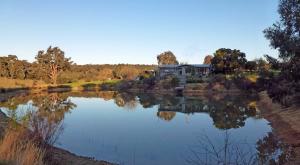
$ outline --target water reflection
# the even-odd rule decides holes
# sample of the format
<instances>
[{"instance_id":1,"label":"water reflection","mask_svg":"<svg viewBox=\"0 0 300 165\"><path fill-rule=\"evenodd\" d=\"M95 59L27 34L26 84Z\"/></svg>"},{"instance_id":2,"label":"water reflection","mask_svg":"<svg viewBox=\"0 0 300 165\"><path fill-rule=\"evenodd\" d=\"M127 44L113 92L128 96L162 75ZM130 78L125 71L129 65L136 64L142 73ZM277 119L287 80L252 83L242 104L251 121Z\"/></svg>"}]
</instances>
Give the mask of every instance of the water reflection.
<instances>
[{"instance_id":1,"label":"water reflection","mask_svg":"<svg viewBox=\"0 0 300 165\"><path fill-rule=\"evenodd\" d=\"M69 112L77 106L71 102L67 93L38 93L40 94L22 95L6 99L5 101L0 103L0 107L7 108L6 114L12 119L10 124L16 126L21 124L30 130L34 137L41 139L38 141L42 141L48 144L54 144L59 134L63 129L62 123L66 113L71 113ZM25 107L18 108L23 105Z\"/></svg>"},{"instance_id":2,"label":"water reflection","mask_svg":"<svg viewBox=\"0 0 300 165\"><path fill-rule=\"evenodd\" d=\"M17 109L19 105L29 103L27 102L32 101L32 105L38 109L39 116L47 117L50 121L57 122L63 120L65 113L69 113L71 109L75 108L77 106L67 97L97 97L102 98L105 100L113 100L116 105L120 107L124 107L124 109L134 111L139 104L143 106L143 108L151 108L154 106L158 106L157 117L166 121L170 121L173 120L178 112L187 114L200 113L208 113L213 120L216 128L223 129L239 128L245 126L245 120L250 117L258 117L255 103L258 98L241 95L235 96L226 95L216 96L181 97L166 95L142 94L107 92L88 92L74 93L68 92L70 93L54 93L30 95L14 97L0 103L0 107L5 107L12 111Z\"/></svg>"},{"instance_id":3,"label":"water reflection","mask_svg":"<svg viewBox=\"0 0 300 165\"><path fill-rule=\"evenodd\" d=\"M201 136L198 136L198 140L196 144L189 147L190 153L186 160L189 164L198 165L212 165L216 164L229 165L257 165L255 164L264 165L266 164L271 165L281 165L287 163L290 159L294 157L294 152L292 147L285 144L275 137L273 133L270 133L266 136L259 140L254 144L248 143L247 140L240 141L236 141L234 137L230 133L227 129L223 134L223 138L219 141L211 137L206 134L201 134ZM252 147L253 144L256 147Z\"/></svg>"},{"instance_id":4,"label":"water reflection","mask_svg":"<svg viewBox=\"0 0 300 165\"><path fill-rule=\"evenodd\" d=\"M259 163L262 164L279 165L284 164L290 160L295 157L295 153L292 147L286 144L281 141L272 133L268 133L268 135L263 138L258 140L256 144L256 146Z\"/></svg>"},{"instance_id":5,"label":"water reflection","mask_svg":"<svg viewBox=\"0 0 300 165\"><path fill-rule=\"evenodd\" d=\"M245 120L249 117L257 117L257 110L255 105L256 97L236 96L231 96L215 97L208 96L196 97L178 97L166 95L162 95L158 96L146 94L137 94L135 95L127 93L121 93L110 99L114 99L116 104L121 107L126 107L130 109L135 109L137 102L145 108L150 108L158 104L158 109L157 116L162 119L166 121L171 121L175 116L177 112L188 114L199 113L208 113L213 120L216 127L220 129L226 129L243 127L245 124Z\"/></svg>"},{"instance_id":6,"label":"water reflection","mask_svg":"<svg viewBox=\"0 0 300 165\"><path fill-rule=\"evenodd\" d=\"M78 137L82 145L78 147L78 141L73 141L67 149L85 155L102 159L116 161L111 157L113 149L108 147L91 152L83 149L83 145L94 146L100 145L98 139L107 139L106 146L115 146L118 150L120 157L116 162L125 162L125 164L132 164L125 159L132 159L128 155L131 146L136 144L135 138L140 137L143 139L148 138L136 147L143 148L143 152L137 153L138 149L134 148L134 155L144 164L161 163L164 159L165 163L180 164L185 164L177 159L183 157L188 163L195 164L279 164L285 161L291 155L290 148L280 142L271 133L261 139L255 138L256 143L243 141L240 138L237 142L233 136L239 136L236 132L230 133L246 126L247 119L260 119L259 111L256 107L256 101L259 99L255 96L235 95L209 95L193 97L179 97L168 95L163 95L132 93L104 92L69 92L67 93L48 93L26 94L13 97L1 98L0 107L7 109L7 114L18 122L25 119L27 125L32 131L36 135L48 144L54 144L60 134L63 130L63 124L66 116L72 116L71 112L76 112L79 108L81 102L76 102L76 98L93 98L89 105L90 107L84 109L85 111L67 122L71 126L75 124L74 129L70 129L72 133L65 135L62 142L67 143L70 141L70 137ZM102 102L104 100L113 104L119 108L109 108L110 114L102 113L98 111L87 111L98 102ZM180 123L182 115L194 115L196 114L205 114L206 116L199 116L193 127ZM183 156L178 156L174 146L176 146L183 143L193 144L191 148L189 145L189 153L184 153ZM200 128L201 124L211 132L206 135L202 133L201 138L190 133ZM130 113L134 111L138 112L128 120L119 114ZM216 136L215 128L223 134L223 139L214 139L210 136ZM23 115L19 113L23 106L32 109ZM163 136L161 132L171 134L168 140L156 136ZM153 117L160 119L159 128L152 119ZM212 124L206 126L201 120L208 122L207 117L212 121ZM153 145L166 146L154 151L159 153L154 152ZM118 136L122 137L122 142L118 141L114 141ZM85 121L82 115L90 115ZM78 129L83 132L73 135ZM92 124L91 117L95 117L93 121L98 121ZM145 111L144 115L139 115L141 111ZM166 154L164 158L160 157L162 153ZM102 156L93 155L101 152ZM144 163L146 160L154 162ZM196 137L199 138L195 141L192 140ZM214 129L210 128L213 123ZM89 135L95 137L84 137ZM92 138L94 143L90 144ZM120 130L118 132L110 130ZM93 133L99 131L100 134ZM145 137L140 135L145 133ZM106 154L109 156L101 157ZM126 110L121 112L117 110ZM102 115L108 115L102 118ZM97 110L102 108L96 107ZM151 114L152 118L148 118ZM140 121L137 117L141 117ZM160 132L160 129L165 130ZM153 114L151 110L155 111ZM172 124L176 124L169 127Z\"/></svg>"}]
</instances>

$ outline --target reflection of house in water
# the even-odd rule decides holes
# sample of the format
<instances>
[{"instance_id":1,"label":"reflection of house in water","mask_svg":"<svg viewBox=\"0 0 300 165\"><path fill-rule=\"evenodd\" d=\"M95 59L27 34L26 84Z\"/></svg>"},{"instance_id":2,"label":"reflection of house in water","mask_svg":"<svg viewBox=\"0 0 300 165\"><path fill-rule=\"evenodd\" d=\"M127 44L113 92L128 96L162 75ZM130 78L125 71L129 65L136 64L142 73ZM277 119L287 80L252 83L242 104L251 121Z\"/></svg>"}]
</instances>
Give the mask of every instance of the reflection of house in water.
<instances>
[{"instance_id":1,"label":"reflection of house in water","mask_svg":"<svg viewBox=\"0 0 300 165\"><path fill-rule=\"evenodd\" d=\"M162 101L159 105L158 111L172 111L184 113L204 112L208 111L207 110L206 106L202 104L202 101L198 99L194 99L183 97L175 97L175 100L171 101Z\"/></svg>"}]
</instances>

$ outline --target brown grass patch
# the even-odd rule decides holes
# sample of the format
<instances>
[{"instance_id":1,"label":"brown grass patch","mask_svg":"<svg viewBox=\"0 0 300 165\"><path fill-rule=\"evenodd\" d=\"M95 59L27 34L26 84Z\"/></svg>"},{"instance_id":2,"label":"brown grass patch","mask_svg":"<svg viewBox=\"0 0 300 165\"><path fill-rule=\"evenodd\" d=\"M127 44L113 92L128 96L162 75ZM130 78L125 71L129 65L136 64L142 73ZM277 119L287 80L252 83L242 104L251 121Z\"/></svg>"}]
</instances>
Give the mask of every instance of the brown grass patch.
<instances>
[{"instance_id":1,"label":"brown grass patch","mask_svg":"<svg viewBox=\"0 0 300 165\"><path fill-rule=\"evenodd\" d=\"M7 164L14 165L41 165L43 164L44 150L38 147L38 145L32 140L31 139L27 131L27 130L23 129L7 129L6 133L0 143L0 159L5 161L6 162L10 162Z\"/></svg>"},{"instance_id":2,"label":"brown grass patch","mask_svg":"<svg viewBox=\"0 0 300 165\"><path fill-rule=\"evenodd\" d=\"M25 88L29 87L27 88L38 87L45 87L48 85L45 82L36 80L23 80L15 79L11 79L0 77L0 88Z\"/></svg>"}]
</instances>

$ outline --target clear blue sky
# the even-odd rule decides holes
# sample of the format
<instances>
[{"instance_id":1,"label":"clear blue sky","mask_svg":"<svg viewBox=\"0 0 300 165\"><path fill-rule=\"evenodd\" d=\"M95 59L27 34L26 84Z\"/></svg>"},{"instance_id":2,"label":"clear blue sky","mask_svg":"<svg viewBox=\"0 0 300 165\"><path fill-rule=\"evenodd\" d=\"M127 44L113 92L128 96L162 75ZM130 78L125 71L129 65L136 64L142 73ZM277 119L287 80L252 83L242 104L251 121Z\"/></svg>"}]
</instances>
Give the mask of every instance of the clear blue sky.
<instances>
[{"instance_id":1,"label":"clear blue sky","mask_svg":"<svg viewBox=\"0 0 300 165\"><path fill-rule=\"evenodd\" d=\"M49 45L58 46L75 62L79 64L129 63L134 64L138 63L151 64L156 63L156 55L167 50L172 50L180 62L197 63L202 63L205 55L214 53L217 48L226 48L239 49L247 54L247 59L254 59L266 54L277 56L277 51L271 49L262 32L266 28L273 24L278 18L277 10L278 0L84 0L0 0L0 55L15 54L21 59L33 60L38 50L46 49Z\"/></svg>"}]
</instances>

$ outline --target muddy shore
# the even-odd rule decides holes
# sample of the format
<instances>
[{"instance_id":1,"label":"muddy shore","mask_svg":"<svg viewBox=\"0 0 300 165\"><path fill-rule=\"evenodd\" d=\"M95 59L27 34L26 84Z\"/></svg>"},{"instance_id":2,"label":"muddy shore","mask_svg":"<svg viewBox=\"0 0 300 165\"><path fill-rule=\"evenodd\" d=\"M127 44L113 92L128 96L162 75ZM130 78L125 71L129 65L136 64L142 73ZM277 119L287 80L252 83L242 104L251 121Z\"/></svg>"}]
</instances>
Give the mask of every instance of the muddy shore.
<instances>
[{"instance_id":1,"label":"muddy shore","mask_svg":"<svg viewBox=\"0 0 300 165\"><path fill-rule=\"evenodd\" d=\"M289 163L286 163L289 165L300 164L300 107L295 107L295 106L287 108L285 108L280 105L276 103L273 103L272 101L268 96L266 92L262 92L258 95L260 96L260 100L257 104L258 109L262 110L261 111L262 116L269 121L273 129L273 131L277 137L285 143L292 146L294 148L295 154L296 157L292 159Z\"/></svg>"}]
</instances>

